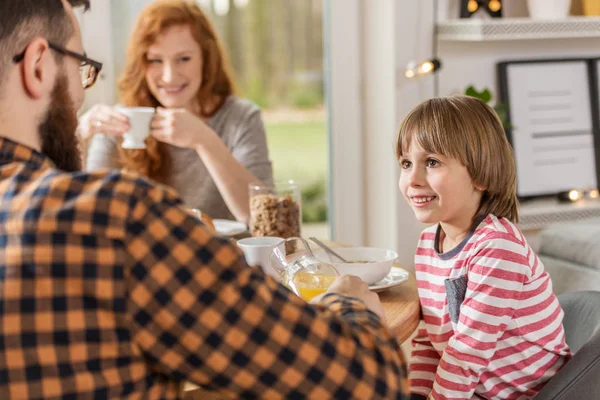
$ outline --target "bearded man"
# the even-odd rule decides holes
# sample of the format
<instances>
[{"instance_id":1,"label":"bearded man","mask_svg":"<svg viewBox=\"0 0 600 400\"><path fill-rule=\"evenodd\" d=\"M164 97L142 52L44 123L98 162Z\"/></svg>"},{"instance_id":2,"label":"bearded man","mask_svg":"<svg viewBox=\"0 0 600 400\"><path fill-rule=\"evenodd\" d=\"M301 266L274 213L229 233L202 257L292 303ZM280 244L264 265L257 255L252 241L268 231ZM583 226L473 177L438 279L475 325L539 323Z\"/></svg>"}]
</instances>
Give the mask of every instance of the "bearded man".
<instances>
[{"instance_id":1,"label":"bearded man","mask_svg":"<svg viewBox=\"0 0 600 400\"><path fill-rule=\"evenodd\" d=\"M89 7L89 0L0 0L0 399L142 398L147 399L181 398L184 381L234 397L253 398L402 398L407 392L404 359L391 331L385 324L380 300L356 277L339 277L325 295L308 304L256 267L250 268L230 241L215 236L186 209L176 193L136 175L120 171L80 172L76 111L82 105L84 89L94 84L102 65L86 56L73 7Z\"/></svg>"}]
</instances>

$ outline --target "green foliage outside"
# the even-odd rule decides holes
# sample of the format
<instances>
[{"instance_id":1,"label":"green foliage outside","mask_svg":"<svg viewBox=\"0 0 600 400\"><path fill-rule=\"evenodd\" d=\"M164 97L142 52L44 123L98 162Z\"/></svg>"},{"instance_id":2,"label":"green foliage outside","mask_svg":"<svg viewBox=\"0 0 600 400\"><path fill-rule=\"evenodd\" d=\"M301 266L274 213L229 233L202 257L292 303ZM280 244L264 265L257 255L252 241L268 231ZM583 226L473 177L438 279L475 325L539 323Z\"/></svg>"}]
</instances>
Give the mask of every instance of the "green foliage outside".
<instances>
[{"instance_id":1,"label":"green foliage outside","mask_svg":"<svg viewBox=\"0 0 600 400\"><path fill-rule=\"evenodd\" d=\"M268 95L266 94L263 81L259 78L255 77L248 81L245 85L241 85L240 89L240 93L243 97L252 101L260 107L264 109L270 106Z\"/></svg>"},{"instance_id":2,"label":"green foliage outside","mask_svg":"<svg viewBox=\"0 0 600 400\"><path fill-rule=\"evenodd\" d=\"M290 95L290 102L295 107L301 109L311 109L320 106L324 103L322 85L316 85L295 83L292 87Z\"/></svg>"},{"instance_id":3,"label":"green foliage outside","mask_svg":"<svg viewBox=\"0 0 600 400\"><path fill-rule=\"evenodd\" d=\"M303 222L327 222L327 199L326 188L327 164L328 157L327 152L327 145L326 124L324 119L303 121L271 122L266 119L266 126L267 136L270 155L273 164L275 180L293 180L300 183L302 191L302 206Z\"/></svg>"},{"instance_id":4,"label":"green foliage outside","mask_svg":"<svg viewBox=\"0 0 600 400\"><path fill-rule=\"evenodd\" d=\"M256 103L263 111L266 127L269 150L274 167L274 180L294 180L299 182L302 190L303 222L327 222L327 201L326 189L328 162L326 124L322 109L324 102L323 77L323 15L324 5L322 0L252 0L243 5L238 5L236 1L229 0L229 7L226 13L219 13L211 1L205 9L224 43L234 75L239 95Z\"/></svg>"}]
</instances>

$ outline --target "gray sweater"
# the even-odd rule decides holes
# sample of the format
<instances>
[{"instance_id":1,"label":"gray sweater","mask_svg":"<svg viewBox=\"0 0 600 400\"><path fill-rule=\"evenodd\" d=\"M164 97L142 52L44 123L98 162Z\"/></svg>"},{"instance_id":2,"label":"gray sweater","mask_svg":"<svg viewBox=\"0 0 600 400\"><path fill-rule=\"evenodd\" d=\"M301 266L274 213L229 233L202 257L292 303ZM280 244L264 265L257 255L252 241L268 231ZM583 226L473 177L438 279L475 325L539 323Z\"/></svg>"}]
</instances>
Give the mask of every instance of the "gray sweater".
<instances>
[{"instance_id":1,"label":"gray sweater","mask_svg":"<svg viewBox=\"0 0 600 400\"><path fill-rule=\"evenodd\" d=\"M206 123L216 132L235 158L258 179L267 184L272 184L273 179L271 162L269 158L264 126L259 108L249 101L232 96L230 96L216 113ZM171 162L168 175L165 183L175 189L189 208L198 208L213 218L235 219L226 205L215 183L195 150L168 145L167 149ZM97 133L92 139L88 151L86 166L88 171L106 168L121 168L118 153L117 137Z\"/></svg>"}]
</instances>

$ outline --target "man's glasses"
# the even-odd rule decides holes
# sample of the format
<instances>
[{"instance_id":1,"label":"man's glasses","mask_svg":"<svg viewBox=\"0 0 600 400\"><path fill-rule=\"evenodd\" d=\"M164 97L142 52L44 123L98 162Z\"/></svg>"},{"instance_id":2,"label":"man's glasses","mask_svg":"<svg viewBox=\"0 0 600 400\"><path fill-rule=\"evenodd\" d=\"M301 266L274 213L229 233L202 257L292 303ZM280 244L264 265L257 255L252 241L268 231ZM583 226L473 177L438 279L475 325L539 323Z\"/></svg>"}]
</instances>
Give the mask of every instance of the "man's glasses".
<instances>
[{"instance_id":1,"label":"man's glasses","mask_svg":"<svg viewBox=\"0 0 600 400\"><path fill-rule=\"evenodd\" d=\"M89 58L84 55L74 52L52 42L48 41L48 44L50 48L62 54L73 57L81 61L80 70L81 77L83 88L87 89L93 86L96 82L99 74L102 68L103 64ZM19 63L24 59L25 51L13 57L13 63Z\"/></svg>"}]
</instances>

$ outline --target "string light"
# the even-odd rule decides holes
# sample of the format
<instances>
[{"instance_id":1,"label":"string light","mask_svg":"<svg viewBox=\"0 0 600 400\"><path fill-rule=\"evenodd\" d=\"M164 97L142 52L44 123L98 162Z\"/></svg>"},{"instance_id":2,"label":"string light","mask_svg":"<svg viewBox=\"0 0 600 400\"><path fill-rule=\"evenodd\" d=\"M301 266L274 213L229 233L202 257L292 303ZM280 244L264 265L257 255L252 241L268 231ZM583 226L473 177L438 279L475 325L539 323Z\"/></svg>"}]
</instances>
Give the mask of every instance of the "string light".
<instances>
[{"instance_id":1,"label":"string light","mask_svg":"<svg viewBox=\"0 0 600 400\"><path fill-rule=\"evenodd\" d=\"M432 19L433 28L432 37L432 58L430 59L419 62L413 61L409 62L405 71L405 77L411 79L420 77L434 73L441 68L442 64L437 55L438 53L438 49L437 28L438 30L437 18L439 5L437 0L433 0ZM438 97L439 87L438 77L434 76L434 96Z\"/></svg>"},{"instance_id":2,"label":"string light","mask_svg":"<svg viewBox=\"0 0 600 400\"><path fill-rule=\"evenodd\" d=\"M501 10L502 6L501 2L498 0L490 0L488 6L489 9L493 12L498 12Z\"/></svg>"},{"instance_id":3,"label":"string light","mask_svg":"<svg viewBox=\"0 0 600 400\"><path fill-rule=\"evenodd\" d=\"M558 194L559 201L571 202L575 202L584 199L588 199L595 200L600 199L600 191L597 189L585 190L581 190L573 189L568 191L562 192Z\"/></svg>"},{"instance_id":4,"label":"string light","mask_svg":"<svg viewBox=\"0 0 600 400\"><path fill-rule=\"evenodd\" d=\"M479 11L482 8L489 13L491 17L497 18L501 17L501 11L503 7L501 0L462 0L461 9L461 18L468 18Z\"/></svg>"},{"instance_id":5,"label":"string light","mask_svg":"<svg viewBox=\"0 0 600 400\"><path fill-rule=\"evenodd\" d=\"M475 13L478 9L479 7L479 3L475 0L469 0L467 6L469 12L471 13Z\"/></svg>"},{"instance_id":6,"label":"string light","mask_svg":"<svg viewBox=\"0 0 600 400\"><path fill-rule=\"evenodd\" d=\"M570 192L569 190L568 196L571 201L575 201L579 200L582 196L581 192L577 190L571 190Z\"/></svg>"},{"instance_id":7,"label":"string light","mask_svg":"<svg viewBox=\"0 0 600 400\"><path fill-rule=\"evenodd\" d=\"M441 61L438 59L432 59L417 63L415 62L411 62L406 66L405 76L410 79L430 74L440 69L442 65Z\"/></svg>"}]
</instances>

